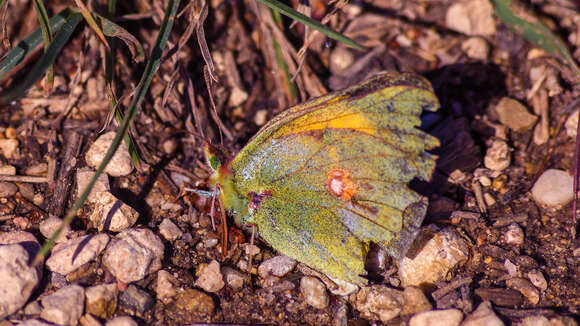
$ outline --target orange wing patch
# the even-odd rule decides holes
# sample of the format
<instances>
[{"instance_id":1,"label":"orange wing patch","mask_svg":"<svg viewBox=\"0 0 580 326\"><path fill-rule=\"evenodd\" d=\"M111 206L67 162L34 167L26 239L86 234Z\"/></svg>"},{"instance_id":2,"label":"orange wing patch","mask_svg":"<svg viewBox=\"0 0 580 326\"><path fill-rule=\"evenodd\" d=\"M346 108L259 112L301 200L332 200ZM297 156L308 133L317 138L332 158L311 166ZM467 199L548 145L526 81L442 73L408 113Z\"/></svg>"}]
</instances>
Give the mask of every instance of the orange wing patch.
<instances>
[{"instance_id":1,"label":"orange wing patch","mask_svg":"<svg viewBox=\"0 0 580 326\"><path fill-rule=\"evenodd\" d=\"M333 196L345 201L349 201L354 196L358 189L357 185L350 179L350 172L347 170L339 168L334 168L329 171L327 175L326 188Z\"/></svg>"}]
</instances>

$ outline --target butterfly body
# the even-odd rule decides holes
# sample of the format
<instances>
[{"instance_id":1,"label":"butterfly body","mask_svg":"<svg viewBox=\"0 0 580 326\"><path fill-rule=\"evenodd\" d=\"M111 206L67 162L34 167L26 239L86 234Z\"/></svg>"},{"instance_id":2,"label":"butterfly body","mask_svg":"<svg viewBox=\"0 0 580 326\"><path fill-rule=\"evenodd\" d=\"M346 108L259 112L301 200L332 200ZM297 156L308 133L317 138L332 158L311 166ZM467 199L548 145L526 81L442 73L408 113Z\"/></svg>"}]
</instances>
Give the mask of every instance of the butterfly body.
<instances>
[{"instance_id":1,"label":"butterfly body","mask_svg":"<svg viewBox=\"0 0 580 326\"><path fill-rule=\"evenodd\" d=\"M256 226L261 237L275 249L330 276L358 284L364 284L364 263L370 242L376 242L397 259L402 256L417 233L427 208L427 200L408 188L408 182L416 177L428 181L435 166L434 157L425 150L438 146L438 140L416 128L420 123L420 115L423 110L437 110L438 102L428 82L417 75L384 73L351 88L324 96L286 110L263 127L233 159L217 167L211 182L221 184L220 196L227 211L233 215L237 224L252 224Z\"/></svg>"}]
</instances>

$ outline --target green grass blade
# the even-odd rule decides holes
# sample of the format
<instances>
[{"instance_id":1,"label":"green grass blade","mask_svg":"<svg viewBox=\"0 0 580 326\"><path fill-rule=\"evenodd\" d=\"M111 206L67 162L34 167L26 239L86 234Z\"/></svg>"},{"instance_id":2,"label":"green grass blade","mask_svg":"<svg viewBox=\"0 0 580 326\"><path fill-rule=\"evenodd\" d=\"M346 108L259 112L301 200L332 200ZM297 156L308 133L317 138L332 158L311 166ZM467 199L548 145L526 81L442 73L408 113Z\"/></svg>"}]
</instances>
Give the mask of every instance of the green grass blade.
<instances>
[{"instance_id":1,"label":"green grass blade","mask_svg":"<svg viewBox=\"0 0 580 326\"><path fill-rule=\"evenodd\" d=\"M39 20L39 24L42 32L45 54L53 40L52 33L50 26L47 12L42 0L34 0L33 2ZM54 81L54 67L51 63L48 68L46 83L46 89L51 89Z\"/></svg>"},{"instance_id":2,"label":"green grass blade","mask_svg":"<svg viewBox=\"0 0 580 326\"><path fill-rule=\"evenodd\" d=\"M330 38L334 39L347 45L359 50L363 51L366 49L360 45L353 40L337 32L315 20L276 0L257 0L257 1L278 12L288 17L304 24L322 33Z\"/></svg>"},{"instance_id":3,"label":"green grass blade","mask_svg":"<svg viewBox=\"0 0 580 326\"><path fill-rule=\"evenodd\" d=\"M179 6L179 0L170 0L165 11L165 16L159 31L158 37L152 51L150 59L147 64L141 79L136 88L134 96L123 119L122 123L119 127L115 136L102 162L96 171L93 177L88 184L87 187L77 199L65 216L61 225L51 238L49 238L34 260L33 264L39 264L48 253L54 244L55 240L59 235L63 227L71 223L77 212L87 198L97 179L111 159L118 148L124 136L126 135L130 125L136 115L147 92L150 84L160 64L161 58L174 22L178 6Z\"/></svg>"},{"instance_id":4,"label":"green grass blade","mask_svg":"<svg viewBox=\"0 0 580 326\"><path fill-rule=\"evenodd\" d=\"M7 91L0 94L0 104L5 104L15 99L20 97L36 82L43 76L48 68L54 61L66 43L76 27L82 18L82 14L74 12L66 20L66 22L56 34L53 41L45 53L34 66L24 81Z\"/></svg>"},{"instance_id":5,"label":"green grass blade","mask_svg":"<svg viewBox=\"0 0 580 326\"><path fill-rule=\"evenodd\" d=\"M580 70L566 46L563 42L538 20L531 22L516 15L519 10L511 10L521 5L517 1L507 0L492 0L495 7L495 14L513 30L522 36L527 40L540 47L541 47L549 53L558 57L568 66L575 71L580 79Z\"/></svg>"},{"instance_id":6,"label":"green grass blade","mask_svg":"<svg viewBox=\"0 0 580 326\"><path fill-rule=\"evenodd\" d=\"M24 60L27 56L31 54L34 50L42 41L42 33L39 27L23 40L10 51L9 51L5 57L0 63L0 79L7 73ZM67 19L73 12L71 9L66 9L49 19L49 25L52 30L58 30L65 23Z\"/></svg>"}]
</instances>

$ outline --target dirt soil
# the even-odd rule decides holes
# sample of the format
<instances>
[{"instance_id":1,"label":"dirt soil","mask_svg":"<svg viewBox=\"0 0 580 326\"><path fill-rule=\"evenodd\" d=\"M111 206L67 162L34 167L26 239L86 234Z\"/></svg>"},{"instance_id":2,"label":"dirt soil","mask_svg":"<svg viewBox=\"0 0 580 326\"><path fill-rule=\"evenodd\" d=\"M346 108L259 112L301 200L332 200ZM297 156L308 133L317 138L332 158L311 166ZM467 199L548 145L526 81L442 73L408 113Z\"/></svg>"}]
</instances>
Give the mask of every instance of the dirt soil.
<instances>
[{"instance_id":1,"label":"dirt soil","mask_svg":"<svg viewBox=\"0 0 580 326\"><path fill-rule=\"evenodd\" d=\"M446 278L423 289L434 308L457 308L469 315L482 301L490 300L497 315L509 325L535 315L580 318L580 241L572 239L572 203L557 208L539 204L531 197L531 188L546 169L560 169L573 174L575 139L567 134L566 119L579 108L579 90L573 70L524 39L491 13L486 21L486 1L474 0L469 11L482 14L452 16L453 1L427 1L365 0L334 4L342 8L329 17L328 24L366 46L367 52L356 51L320 35L313 36L294 88L286 86L284 73L275 62L281 58L292 74L298 65L296 54L303 42L304 27L283 17L279 25L259 3L261 19L257 19L253 1L213 1L209 3L209 14L200 33L192 3L181 3L184 14L177 19L164 59L131 129L142 163L128 176L109 178L112 193L140 213L136 224L156 231L163 220L169 217L187 236L165 242L163 269L178 277L178 288L193 289L201 267L215 259L223 267L241 270L251 233L233 228L229 232L230 255L223 256L221 222L213 231L210 218L211 201L190 192L182 193L183 187L206 189L209 170L205 165L202 142L190 133L204 132L204 137L236 152L268 121L290 105L357 83L373 73L384 70L414 72L429 78L442 105L438 113L424 116L423 128L440 139L442 146L434 151L439 157L433 181L414 185L431 200L424 224L454 229L469 245L469 259L449 272ZM25 96L0 109L0 137L19 140L16 153L0 155L0 164L15 166L18 175L48 176L43 183L16 182L19 192L0 199L0 232L23 230L33 233L43 243L38 224L52 214L62 218L76 198L75 170L86 166L84 155L103 128L114 131L117 125L106 120L110 113L104 69L104 46L83 21L55 61L55 83L49 93L42 82L36 83ZM381 324L362 316L349 299L331 295L329 307L318 310L304 303L299 284L302 273L300 267L284 277L276 291L266 289L257 273L238 290L228 285L214 293L208 293L210 311L193 311L188 300L199 306L196 292L188 292L171 301L155 300L152 308L140 312L120 301L113 316L130 315L142 325L188 324L197 322L286 325L326 325L344 320L350 325ZM572 0L547 1L537 0L523 5L560 37L578 63L580 56L580 5ZM116 20L150 52L162 19L164 3L158 0L147 2L120 2ZM69 282L88 286L115 281L98 260L63 278L45 268L42 283L30 298L29 303ZM115 91L124 110L145 66L134 62L126 46L118 41L115 51ZM8 1L5 38L13 46L38 26L32 2ZM534 124L514 131L498 114L497 106L505 96L516 100L538 119ZM537 303L507 283L515 269L525 279L529 272L540 271L548 283ZM492 170L483 165L486 152L498 140L509 146L507 168ZM42 52L40 47L36 55L0 80L3 91L25 79ZM370 282L397 287L395 263L379 263ZM85 205L72 224L74 236L98 233L87 218L92 206ZM206 39L218 82L208 87L198 37ZM277 253L263 241L255 241L261 252L254 257L253 268ZM155 298L156 272L133 284ZM322 19L335 8L322 1L312 1L312 17ZM524 243L506 243L506 233L515 224L524 231ZM73 2L49 1L49 16L67 7L75 7ZM399 316L388 324L404 324L409 320ZM8 319L25 318L22 309ZM92 10L104 13L104 6Z\"/></svg>"}]
</instances>

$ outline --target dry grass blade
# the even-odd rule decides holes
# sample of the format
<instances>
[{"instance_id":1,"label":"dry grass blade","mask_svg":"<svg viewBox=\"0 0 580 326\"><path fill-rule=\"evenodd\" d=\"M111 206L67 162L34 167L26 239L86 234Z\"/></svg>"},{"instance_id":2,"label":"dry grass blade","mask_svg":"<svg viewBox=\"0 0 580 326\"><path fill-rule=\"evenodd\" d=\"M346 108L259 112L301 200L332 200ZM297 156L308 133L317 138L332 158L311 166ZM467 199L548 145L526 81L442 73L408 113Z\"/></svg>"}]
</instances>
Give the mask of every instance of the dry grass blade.
<instances>
[{"instance_id":1,"label":"dry grass blade","mask_svg":"<svg viewBox=\"0 0 580 326\"><path fill-rule=\"evenodd\" d=\"M111 51L110 47L106 38L101 28L97 23L93 17L91 12L89 10L81 0L75 0L76 5L78 6L82 15L85 19L87 23L95 33L101 41L108 51Z\"/></svg>"},{"instance_id":2,"label":"dry grass blade","mask_svg":"<svg viewBox=\"0 0 580 326\"><path fill-rule=\"evenodd\" d=\"M8 38L6 25L7 21L6 22L7 17L8 7L8 2L4 0L0 0L0 37L2 44L2 45L5 49L9 49L10 47L10 42Z\"/></svg>"},{"instance_id":3,"label":"dry grass blade","mask_svg":"<svg viewBox=\"0 0 580 326\"><path fill-rule=\"evenodd\" d=\"M207 43L205 38L205 34L203 26L208 14L208 3L204 0L195 0L194 10L196 14L196 32L199 46L203 57L208 69L207 69L210 76L216 83L219 82L217 77L215 73L215 69ZM200 5L198 1L203 1L203 5Z\"/></svg>"}]
</instances>

